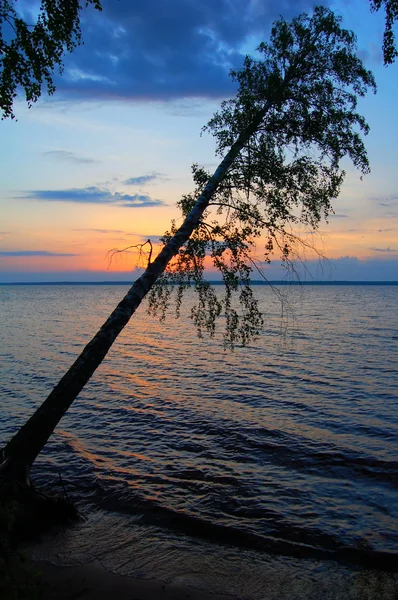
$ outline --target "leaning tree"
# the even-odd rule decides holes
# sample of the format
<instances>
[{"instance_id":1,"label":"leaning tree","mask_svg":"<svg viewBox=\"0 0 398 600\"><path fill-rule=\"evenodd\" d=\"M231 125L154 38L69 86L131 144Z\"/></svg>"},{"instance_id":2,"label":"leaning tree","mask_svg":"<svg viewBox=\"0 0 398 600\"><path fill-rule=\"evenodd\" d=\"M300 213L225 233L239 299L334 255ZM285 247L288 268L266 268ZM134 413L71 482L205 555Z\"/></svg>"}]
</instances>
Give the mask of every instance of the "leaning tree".
<instances>
[{"instance_id":1,"label":"leaning tree","mask_svg":"<svg viewBox=\"0 0 398 600\"><path fill-rule=\"evenodd\" d=\"M293 237L288 228L292 225L304 224L314 228L331 210L331 202L338 196L345 174L340 162L347 156L363 175L370 170L362 135L368 133L368 126L357 110L357 98L375 87L374 78L355 54L355 35L341 27L341 19L325 7L316 7L312 16L304 14L288 23L282 18L273 25L270 42L261 44L258 50L260 58L247 57L242 69L231 73L238 84L237 97L223 103L220 112L214 115L206 128L216 137L218 154L225 156L211 178L202 168L194 167L195 193L186 196L179 202L184 218L179 229L173 225L159 254L148 262L148 266L44 402L2 450L1 474L24 483L29 482L30 468L64 414L105 357L116 338L150 291L150 310L163 310L167 304L170 288L164 278L176 284L178 308L185 288L192 285L198 293L198 302L192 313L200 332L205 328L212 333L218 315L226 315L226 343L246 342L261 329L261 315L250 287L250 277L254 267L250 254L256 241L265 239L266 255L278 246L285 260L290 256ZM202 277L206 260L211 260L222 273L226 291L223 298L216 297L211 287ZM239 315L232 299L235 293L243 308Z\"/></svg>"}]
</instances>

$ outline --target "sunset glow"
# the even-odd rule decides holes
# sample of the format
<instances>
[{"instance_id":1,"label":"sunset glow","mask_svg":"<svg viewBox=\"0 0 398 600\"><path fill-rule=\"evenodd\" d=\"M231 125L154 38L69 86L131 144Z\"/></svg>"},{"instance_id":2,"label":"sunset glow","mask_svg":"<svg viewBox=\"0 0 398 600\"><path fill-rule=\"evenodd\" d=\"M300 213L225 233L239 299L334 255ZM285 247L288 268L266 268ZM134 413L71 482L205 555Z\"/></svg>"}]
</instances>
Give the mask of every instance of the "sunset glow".
<instances>
[{"instance_id":1,"label":"sunset glow","mask_svg":"<svg viewBox=\"0 0 398 600\"><path fill-rule=\"evenodd\" d=\"M222 100L234 94L226 74L229 66L240 63L244 52L253 51L260 40L268 37L271 22L278 16L279 7L268 11L260 28L256 23L254 3L251 17L235 39L225 37L231 64L225 66L223 79L209 81L210 74L198 71L194 90L182 81L162 94L154 80L153 91L135 88L135 94L121 86L119 92L106 83L100 86L101 64L94 60L98 41L89 28L95 16L88 10L82 27L85 45L66 59L65 73L58 81L56 94L50 99L45 97L29 111L20 99L15 108L18 121L2 121L2 176L0 186L1 219L0 228L0 281L41 281L46 273L51 280L75 280L89 273L92 280L133 278L133 268L141 266L135 254L118 255L111 262L109 251L135 245L150 238L155 246L174 218L180 219L175 204L182 194L192 191L191 166L195 161L213 171L218 160L214 155L214 142L208 135L200 136L201 127L207 122ZM319 234L313 237L317 250L337 265L343 257L366 263L369 279L378 279L381 273L390 280L398 279L398 216L397 175L398 153L395 142L398 136L398 122L395 101L398 90L398 64L386 68L382 66L381 43L384 16L371 14L366 0L333 2L332 7L343 15L345 27L354 29L358 36L359 51L367 67L374 71L379 93L360 101L359 110L370 124L371 132L366 141L373 172L362 180L347 163L347 178L328 225L322 222ZM179 68L175 58L163 68L171 83ZM111 18L118 21L117 6L105 4L101 19L106 22L108 8L112 13ZM295 2L287 2L284 17L296 15ZM97 79L83 75L91 61ZM313 3L301 2L299 8L309 10ZM188 48L191 60L197 59L195 48ZM353 266L350 277L355 280L359 275ZM311 260L317 256L306 251L306 259ZM195 24L188 21L180 25L194 28ZM279 267L277 262L273 272L276 277ZM214 19L223 18L215 10ZM261 242L257 258L261 261Z\"/></svg>"}]
</instances>

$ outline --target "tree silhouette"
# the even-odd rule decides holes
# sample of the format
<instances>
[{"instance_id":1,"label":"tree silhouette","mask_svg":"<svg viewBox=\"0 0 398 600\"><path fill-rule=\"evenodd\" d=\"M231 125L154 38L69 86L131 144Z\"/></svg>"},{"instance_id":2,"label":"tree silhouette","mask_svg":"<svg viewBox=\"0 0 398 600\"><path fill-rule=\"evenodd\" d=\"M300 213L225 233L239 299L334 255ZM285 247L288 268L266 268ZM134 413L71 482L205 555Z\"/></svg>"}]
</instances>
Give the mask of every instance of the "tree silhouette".
<instances>
[{"instance_id":1,"label":"tree silhouette","mask_svg":"<svg viewBox=\"0 0 398 600\"><path fill-rule=\"evenodd\" d=\"M375 89L374 78L355 54L355 34L342 28L340 18L327 8L316 7L312 16L303 14L289 23L282 18L273 24L270 42L259 45L260 59L246 58L243 69L231 73L239 87L236 97L224 104L207 126L217 139L217 149L224 157L212 177L198 168L193 172L198 191L181 199L180 205L185 218L180 228L173 227L165 238L163 248L147 267L41 406L2 450L1 474L28 483L30 468L60 420L106 355L111 346L147 294L152 290L151 305L154 309L162 305L165 286L156 284L168 267L179 280L179 295L192 280L200 296L195 318L197 324L211 330L217 317L224 311L231 343L238 340L245 343L258 332L262 319L250 290L251 265L249 251L254 239L265 233L268 247L293 223L306 223L314 227L331 209L331 201L337 197L345 174L340 165L341 159L348 156L362 174L370 170L362 135L369 131L363 117L356 112L357 97L365 95L368 88ZM220 305L202 276L205 257L208 252L222 273L227 291L225 301ZM231 294L241 286L240 297L244 310L241 321L231 303ZM227 219L207 221L212 209L230 212ZM282 254L289 255L289 244L282 245Z\"/></svg>"}]
</instances>

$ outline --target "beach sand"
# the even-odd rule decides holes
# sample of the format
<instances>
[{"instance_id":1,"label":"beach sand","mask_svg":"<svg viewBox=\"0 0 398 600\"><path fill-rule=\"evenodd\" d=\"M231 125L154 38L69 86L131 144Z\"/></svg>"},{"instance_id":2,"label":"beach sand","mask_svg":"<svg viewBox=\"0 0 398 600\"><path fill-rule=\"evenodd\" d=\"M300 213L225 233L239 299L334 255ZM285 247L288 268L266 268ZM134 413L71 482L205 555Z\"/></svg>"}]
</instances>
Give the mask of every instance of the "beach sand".
<instances>
[{"instance_id":1,"label":"beach sand","mask_svg":"<svg viewBox=\"0 0 398 600\"><path fill-rule=\"evenodd\" d=\"M33 561L32 566L40 572L43 592L42 600L151 600L232 600L231 596L211 594L193 588L170 584L165 584L152 580L141 580L111 573L106 570L98 560L83 565L71 567L59 567L45 561Z\"/></svg>"}]
</instances>

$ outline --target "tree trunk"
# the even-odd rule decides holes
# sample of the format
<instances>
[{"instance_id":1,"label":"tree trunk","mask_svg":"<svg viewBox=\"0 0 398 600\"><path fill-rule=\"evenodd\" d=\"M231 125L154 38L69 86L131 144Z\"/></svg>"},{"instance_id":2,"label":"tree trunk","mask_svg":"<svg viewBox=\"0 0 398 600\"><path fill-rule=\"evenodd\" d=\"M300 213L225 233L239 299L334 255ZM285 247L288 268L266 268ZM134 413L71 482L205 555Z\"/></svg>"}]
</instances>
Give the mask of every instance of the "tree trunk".
<instances>
[{"instance_id":1,"label":"tree trunk","mask_svg":"<svg viewBox=\"0 0 398 600\"><path fill-rule=\"evenodd\" d=\"M19 478L25 485L30 468L34 461L43 448L59 422L81 390L101 363L118 335L126 325L148 292L164 271L170 261L195 230L215 191L240 151L250 138L255 133L272 104L269 100L263 109L257 113L249 127L240 135L207 184L195 205L171 240L165 246L139 279L137 279L124 298L114 310L100 329L43 403L2 450L2 463L0 473Z\"/></svg>"}]
</instances>

